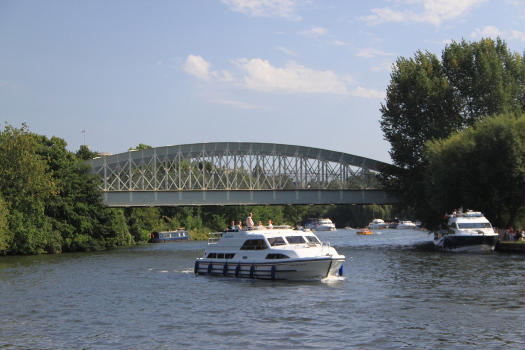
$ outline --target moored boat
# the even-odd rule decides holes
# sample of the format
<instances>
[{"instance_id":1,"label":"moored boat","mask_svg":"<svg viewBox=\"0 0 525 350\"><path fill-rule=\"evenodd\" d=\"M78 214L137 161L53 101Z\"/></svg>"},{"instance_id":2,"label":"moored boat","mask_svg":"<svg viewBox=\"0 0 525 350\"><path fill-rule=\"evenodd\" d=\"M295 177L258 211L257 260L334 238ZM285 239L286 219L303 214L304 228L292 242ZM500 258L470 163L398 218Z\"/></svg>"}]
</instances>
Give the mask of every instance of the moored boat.
<instances>
[{"instance_id":1,"label":"moored boat","mask_svg":"<svg viewBox=\"0 0 525 350\"><path fill-rule=\"evenodd\" d=\"M447 217L447 221L446 228L434 233L434 244L439 248L450 251L493 251L498 241L498 234L494 230L490 223L481 212L468 210L465 213L461 212L452 214Z\"/></svg>"},{"instance_id":2,"label":"moored boat","mask_svg":"<svg viewBox=\"0 0 525 350\"><path fill-rule=\"evenodd\" d=\"M399 229L414 229L416 228L416 224L414 222L407 220L402 220L398 222L396 228Z\"/></svg>"},{"instance_id":3,"label":"moored boat","mask_svg":"<svg viewBox=\"0 0 525 350\"><path fill-rule=\"evenodd\" d=\"M196 259L194 269L195 274L219 275L263 279L311 280L319 280L329 277L342 275L345 256L338 253L330 244L322 243L311 230L295 230L287 228L261 229L251 230L227 231L215 234L216 239L211 239L202 257Z\"/></svg>"},{"instance_id":4,"label":"moored boat","mask_svg":"<svg viewBox=\"0 0 525 350\"><path fill-rule=\"evenodd\" d=\"M308 218L305 223L304 227L311 230L318 231L332 231L336 230L335 224L328 218Z\"/></svg>"},{"instance_id":5,"label":"moored boat","mask_svg":"<svg viewBox=\"0 0 525 350\"><path fill-rule=\"evenodd\" d=\"M188 240L190 239L189 235L187 231L181 228L175 231L167 231L153 232L151 235L150 242L153 243L162 243L178 241L184 240Z\"/></svg>"},{"instance_id":6,"label":"moored boat","mask_svg":"<svg viewBox=\"0 0 525 350\"><path fill-rule=\"evenodd\" d=\"M373 230L374 229L383 229L387 228L387 224L385 223L383 219L374 219L368 226L368 228Z\"/></svg>"}]
</instances>

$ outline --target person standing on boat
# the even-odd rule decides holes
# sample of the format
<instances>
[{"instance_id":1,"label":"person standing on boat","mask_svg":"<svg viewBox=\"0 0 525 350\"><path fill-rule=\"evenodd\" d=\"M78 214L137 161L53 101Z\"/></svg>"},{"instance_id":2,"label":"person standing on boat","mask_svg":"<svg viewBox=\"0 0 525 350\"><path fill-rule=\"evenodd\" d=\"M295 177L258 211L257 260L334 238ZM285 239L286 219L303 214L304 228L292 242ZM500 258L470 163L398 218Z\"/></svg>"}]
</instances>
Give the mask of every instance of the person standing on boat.
<instances>
[{"instance_id":1,"label":"person standing on boat","mask_svg":"<svg viewBox=\"0 0 525 350\"><path fill-rule=\"evenodd\" d=\"M252 212L250 212L248 217L246 219L246 225L248 229L252 229L254 227L254 223L252 217Z\"/></svg>"},{"instance_id":2,"label":"person standing on boat","mask_svg":"<svg viewBox=\"0 0 525 350\"><path fill-rule=\"evenodd\" d=\"M273 227L272 220L268 220L268 224L267 228L270 229L274 228Z\"/></svg>"}]
</instances>

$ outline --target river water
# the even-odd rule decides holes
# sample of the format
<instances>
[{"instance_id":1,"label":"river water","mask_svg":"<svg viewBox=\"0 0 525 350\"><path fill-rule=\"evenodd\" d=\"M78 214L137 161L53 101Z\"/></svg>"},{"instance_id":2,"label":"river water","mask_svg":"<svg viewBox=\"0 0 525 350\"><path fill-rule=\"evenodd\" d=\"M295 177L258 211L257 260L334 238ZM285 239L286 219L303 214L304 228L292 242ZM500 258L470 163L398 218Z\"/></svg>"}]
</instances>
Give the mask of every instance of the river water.
<instances>
[{"instance_id":1,"label":"river water","mask_svg":"<svg viewBox=\"0 0 525 350\"><path fill-rule=\"evenodd\" d=\"M384 230L369 236L358 236L353 229L317 233L322 240L328 241L347 257L344 267L345 278L322 282L300 282L268 281L193 275L193 260L202 254L207 242L193 241L165 244L158 244L94 253L65 254L53 256L0 257L0 349L142 349L149 348L196 349L523 349L525 345L525 260L523 255L497 253L471 254L434 252L428 233L412 230Z\"/></svg>"}]
</instances>

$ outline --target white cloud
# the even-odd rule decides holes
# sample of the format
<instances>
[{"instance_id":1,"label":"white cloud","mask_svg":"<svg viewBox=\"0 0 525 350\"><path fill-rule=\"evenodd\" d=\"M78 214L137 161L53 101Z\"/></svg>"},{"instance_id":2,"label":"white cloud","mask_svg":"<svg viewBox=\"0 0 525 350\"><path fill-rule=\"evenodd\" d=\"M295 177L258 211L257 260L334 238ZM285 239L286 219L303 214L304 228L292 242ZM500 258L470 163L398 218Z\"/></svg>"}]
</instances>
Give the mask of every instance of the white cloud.
<instances>
[{"instance_id":1,"label":"white cloud","mask_svg":"<svg viewBox=\"0 0 525 350\"><path fill-rule=\"evenodd\" d=\"M326 34L327 33L327 29L319 26L315 26L311 28L311 29L303 31L300 33L306 36L317 38L322 36Z\"/></svg>"},{"instance_id":2,"label":"white cloud","mask_svg":"<svg viewBox=\"0 0 525 350\"><path fill-rule=\"evenodd\" d=\"M491 25L487 26L486 26L482 29L477 28L471 33L471 37L474 38L486 37L490 37L494 38L502 36L502 32L496 27Z\"/></svg>"},{"instance_id":3,"label":"white cloud","mask_svg":"<svg viewBox=\"0 0 525 350\"><path fill-rule=\"evenodd\" d=\"M213 79L221 81L233 81L234 78L230 72L226 70L214 71L210 71L211 64L202 57L198 55L193 55L189 54L185 62L183 67L185 72L198 78L207 81L213 78Z\"/></svg>"},{"instance_id":4,"label":"white cloud","mask_svg":"<svg viewBox=\"0 0 525 350\"><path fill-rule=\"evenodd\" d=\"M337 40L336 40L332 40L332 45L337 46L348 46L351 44L343 41Z\"/></svg>"},{"instance_id":5,"label":"white cloud","mask_svg":"<svg viewBox=\"0 0 525 350\"><path fill-rule=\"evenodd\" d=\"M277 51L278 50L286 54L286 55L293 56L297 56L297 54L293 51L283 47L277 47Z\"/></svg>"},{"instance_id":6,"label":"white cloud","mask_svg":"<svg viewBox=\"0 0 525 350\"><path fill-rule=\"evenodd\" d=\"M243 73L243 83L244 87L258 91L271 92L304 93L317 93L338 94L343 95L349 93L344 80L331 70L314 70L291 61L282 68L275 67L266 60L258 59L248 59L244 58L237 61L238 66Z\"/></svg>"},{"instance_id":7,"label":"white cloud","mask_svg":"<svg viewBox=\"0 0 525 350\"><path fill-rule=\"evenodd\" d=\"M386 95L384 91L380 90L365 88L360 86L350 91L349 94L352 96L365 98L369 98L384 99Z\"/></svg>"},{"instance_id":8,"label":"white cloud","mask_svg":"<svg viewBox=\"0 0 525 350\"><path fill-rule=\"evenodd\" d=\"M509 36L510 39L520 40L525 42L525 32L521 32L516 30L512 30Z\"/></svg>"},{"instance_id":9,"label":"white cloud","mask_svg":"<svg viewBox=\"0 0 525 350\"><path fill-rule=\"evenodd\" d=\"M389 7L371 9L372 14L359 19L370 25L374 25L386 22L427 22L435 25L439 25L444 22L454 20L466 14L470 9L488 0L405 0L404 3L411 7L408 9L393 9ZM419 8L415 11L412 9L416 4Z\"/></svg>"},{"instance_id":10,"label":"white cloud","mask_svg":"<svg viewBox=\"0 0 525 350\"><path fill-rule=\"evenodd\" d=\"M392 67L392 62L388 61L384 61L372 67L371 66L371 70L376 72L385 71L391 71Z\"/></svg>"},{"instance_id":11,"label":"white cloud","mask_svg":"<svg viewBox=\"0 0 525 350\"><path fill-rule=\"evenodd\" d=\"M506 31L500 31L496 26L489 25L481 29L477 27L471 34L471 38L476 39L485 38L489 37L494 39L498 37L505 38L509 40L516 40L525 41L525 33L516 30Z\"/></svg>"},{"instance_id":12,"label":"white cloud","mask_svg":"<svg viewBox=\"0 0 525 350\"><path fill-rule=\"evenodd\" d=\"M259 107L254 105L249 104L241 101L231 100L215 100L214 102L218 104L230 106L242 109L249 110L259 109Z\"/></svg>"},{"instance_id":13,"label":"white cloud","mask_svg":"<svg viewBox=\"0 0 525 350\"><path fill-rule=\"evenodd\" d=\"M296 14L296 0L222 0L223 3L230 7L231 10L255 17L281 17L293 20L300 20L300 16Z\"/></svg>"},{"instance_id":14,"label":"white cloud","mask_svg":"<svg viewBox=\"0 0 525 350\"><path fill-rule=\"evenodd\" d=\"M373 58L379 56L392 56L395 54L386 52L373 48L362 48L364 49L360 49L356 55L356 56L360 57L369 58Z\"/></svg>"},{"instance_id":15,"label":"white cloud","mask_svg":"<svg viewBox=\"0 0 525 350\"><path fill-rule=\"evenodd\" d=\"M274 66L269 61L258 58L249 59L243 58L233 61L237 69L233 74L226 70L210 70L211 64L199 55L189 55L184 65L184 71L204 81L213 82L219 81L228 84L232 87L241 88L263 92L276 93L319 94L329 94L370 98L383 98L384 93L377 90L360 87L350 89L357 84L351 75L339 74L330 70L318 70L310 68L292 61L281 67ZM215 103L233 106L245 109L254 109L258 107L234 100L216 100Z\"/></svg>"},{"instance_id":16,"label":"white cloud","mask_svg":"<svg viewBox=\"0 0 525 350\"><path fill-rule=\"evenodd\" d=\"M204 80L209 80L209 72L210 64L200 56L196 55L189 55L186 60L184 67L185 72L198 78Z\"/></svg>"}]
</instances>

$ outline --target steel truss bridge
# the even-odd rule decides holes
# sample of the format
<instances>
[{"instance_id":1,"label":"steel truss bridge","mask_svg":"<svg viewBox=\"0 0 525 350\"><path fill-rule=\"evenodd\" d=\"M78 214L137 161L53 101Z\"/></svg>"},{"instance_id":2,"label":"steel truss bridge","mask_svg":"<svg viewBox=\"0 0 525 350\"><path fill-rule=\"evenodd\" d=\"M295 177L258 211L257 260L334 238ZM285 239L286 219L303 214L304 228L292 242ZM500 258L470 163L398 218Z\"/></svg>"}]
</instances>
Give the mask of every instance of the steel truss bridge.
<instances>
[{"instance_id":1,"label":"steel truss bridge","mask_svg":"<svg viewBox=\"0 0 525 350\"><path fill-rule=\"evenodd\" d=\"M222 205L318 204L390 204L396 201L382 190L377 180L377 173L388 164L364 157L322 149L285 144L230 142L216 142L167 146L127 152L98 158L89 161L94 173L100 176L104 200L107 205L117 207L146 206Z\"/></svg>"}]
</instances>

